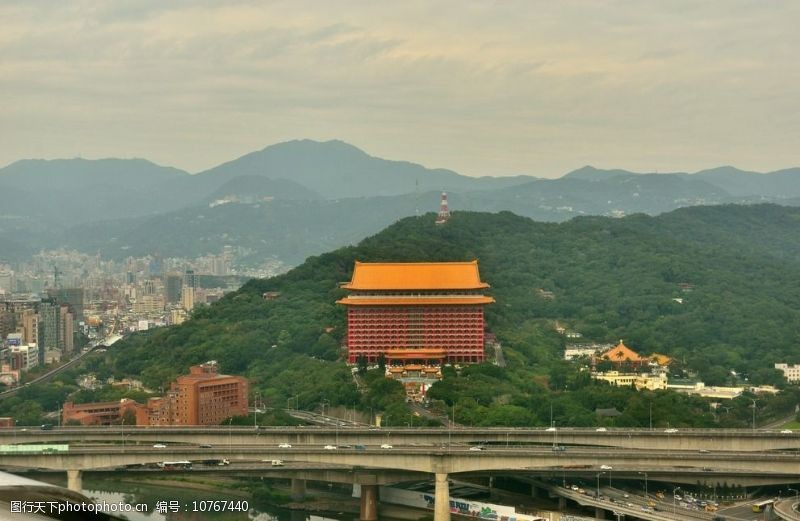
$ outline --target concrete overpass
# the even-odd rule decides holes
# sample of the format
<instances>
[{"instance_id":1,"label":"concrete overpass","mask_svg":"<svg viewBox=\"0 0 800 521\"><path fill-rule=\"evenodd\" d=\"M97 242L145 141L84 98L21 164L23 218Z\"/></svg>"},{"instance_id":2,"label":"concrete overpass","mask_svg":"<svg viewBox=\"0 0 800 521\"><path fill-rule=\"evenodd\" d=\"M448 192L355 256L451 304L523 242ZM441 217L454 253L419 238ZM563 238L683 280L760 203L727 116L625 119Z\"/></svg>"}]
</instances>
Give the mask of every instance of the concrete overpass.
<instances>
[{"instance_id":1,"label":"concrete overpass","mask_svg":"<svg viewBox=\"0 0 800 521\"><path fill-rule=\"evenodd\" d=\"M68 478L68 487L73 490L81 489L81 471L156 463L171 460L201 461L211 459L227 459L233 462L271 461L280 459L286 463L301 462L307 471L316 467L324 469L334 465L357 470L362 487L362 519L375 520L377 501L377 485L381 483L379 475L386 470L435 475L435 521L449 520L448 475L464 473L487 472L573 471L601 470L603 465L630 472L643 471L671 471L676 473L713 467L717 472L732 475L743 473L796 481L800 465L800 454L795 452L763 453L750 451L740 452L659 451L655 450L619 449L600 451L590 447L572 447L565 451L555 451L550 447L512 446L496 446L486 450L471 450L467 446L442 448L412 446L390 449L380 449L373 445L361 450L352 448L331 450L323 449L321 445L308 445L279 449L276 444L259 443L246 445L225 444L207 447L178 444L162 448L139 445L71 446L68 451L51 453L21 452L6 452L2 454L2 464L7 467L66 470ZM296 494L300 494L301 478L296 478ZM333 436L319 441L333 443Z\"/></svg>"},{"instance_id":2,"label":"concrete overpass","mask_svg":"<svg viewBox=\"0 0 800 521\"><path fill-rule=\"evenodd\" d=\"M502 446L520 445L605 447L652 450L764 452L773 451L789 451L800 452L800 431L790 433L774 430L726 430L700 429L669 432L661 430L615 429L600 431L593 429L568 428L551 431L543 429L469 428L450 429L438 428L415 428L289 427L262 428L217 426L213 427L148 427L114 426L110 427L77 428L69 427L41 430L37 428L0 430L0 444L15 443L43 443L89 441L121 441L124 437L128 442L149 443L159 442L220 445L271 444L287 443L308 445L341 444L375 444L388 443L394 445L440 447L455 444Z\"/></svg>"}]
</instances>

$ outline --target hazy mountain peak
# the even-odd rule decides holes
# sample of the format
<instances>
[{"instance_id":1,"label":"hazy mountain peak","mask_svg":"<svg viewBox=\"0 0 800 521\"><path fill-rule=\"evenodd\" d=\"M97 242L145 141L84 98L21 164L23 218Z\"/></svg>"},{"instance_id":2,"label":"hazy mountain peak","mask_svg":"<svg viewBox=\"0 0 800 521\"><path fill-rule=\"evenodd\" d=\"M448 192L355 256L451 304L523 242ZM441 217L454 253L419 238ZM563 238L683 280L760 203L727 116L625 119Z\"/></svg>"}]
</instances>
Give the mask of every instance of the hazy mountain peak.
<instances>
[{"instance_id":1,"label":"hazy mountain peak","mask_svg":"<svg viewBox=\"0 0 800 521\"><path fill-rule=\"evenodd\" d=\"M579 179L591 181L605 181L614 177L622 175L636 175L635 173L619 169L613 169L609 170L605 169L599 169L591 165L587 165L572 171L563 176L564 178Z\"/></svg>"}]
</instances>

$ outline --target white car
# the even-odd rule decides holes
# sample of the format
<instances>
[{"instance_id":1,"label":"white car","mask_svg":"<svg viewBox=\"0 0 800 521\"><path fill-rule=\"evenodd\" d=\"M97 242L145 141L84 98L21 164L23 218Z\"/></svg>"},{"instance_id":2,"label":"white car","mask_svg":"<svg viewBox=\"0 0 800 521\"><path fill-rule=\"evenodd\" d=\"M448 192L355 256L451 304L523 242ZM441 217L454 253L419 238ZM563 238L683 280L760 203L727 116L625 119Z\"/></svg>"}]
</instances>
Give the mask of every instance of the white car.
<instances>
[{"instance_id":1,"label":"white car","mask_svg":"<svg viewBox=\"0 0 800 521\"><path fill-rule=\"evenodd\" d=\"M292 448L292 445L288 443L282 443L277 447L282 448Z\"/></svg>"},{"instance_id":2,"label":"white car","mask_svg":"<svg viewBox=\"0 0 800 521\"><path fill-rule=\"evenodd\" d=\"M393 449L393 446L389 444L383 444L379 447L382 449Z\"/></svg>"},{"instance_id":3,"label":"white car","mask_svg":"<svg viewBox=\"0 0 800 521\"><path fill-rule=\"evenodd\" d=\"M468 449L471 451L482 451L483 449L483 447L479 446L473 446Z\"/></svg>"},{"instance_id":4,"label":"white car","mask_svg":"<svg viewBox=\"0 0 800 521\"><path fill-rule=\"evenodd\" d=\"M788 429L781 430L781 433L784 434L792 434L793 432L793 431L789 429Z\"/></svg>"},{"instance_id":5,"label":"white car","mask_svg":"<svg viewBox=\"0 0 800 521\"><path fill-rule=\"evenodd\" d=\"M557 430L556 427L548 427L546 430L546 431L551 432L555 432Z\"/></svg>"},{"instance_id":6,"label":"white car","mask_svg":"<svg viewBox=\"0 0 800 521\"><path fill-rule=\"evenodd\" d=\"M666 433L674 433L678 432L678 429L674 428L669 428L664 431Z\"/></svg>"},{"instance_id":7,"label":"white car","mask_svg":"<svg viewBox=\"0 0 800 521\"><path fill-rule=\"evenodd\" d=\"M605 432L608 430L604 427L598 427L597 429L596 427L596 432Z\"/></svg>"},{"instance_id":8,"label":"white car","mask_svg":"<svg viewBox=\"0 0 800 521\"><path fill-rule=\"evenodd\" d=\"M612 470L613 468L612 466L608 465L601 465L601 470Z\"/></svg>"},{"instance_id":9,"label":"white car","mask_svg":"<svg viewBox=\"0 0 800 521\"><path fill-rule=\"evenodd\" d=\"M332 445L325 445L324 448L326 450L336 450L337 448L336 446Z\"/></svg>"},{"instance_id":10,"label":"white car","mask_svg":"<svg viewBox=\"0 0 800 521\"><path fill-rule=\"evenodd\" d=\"M158 443L160 444L154 444L152 448L163 449L168 447L164 444L162 444Z\"/></svg>"}]
</instances>

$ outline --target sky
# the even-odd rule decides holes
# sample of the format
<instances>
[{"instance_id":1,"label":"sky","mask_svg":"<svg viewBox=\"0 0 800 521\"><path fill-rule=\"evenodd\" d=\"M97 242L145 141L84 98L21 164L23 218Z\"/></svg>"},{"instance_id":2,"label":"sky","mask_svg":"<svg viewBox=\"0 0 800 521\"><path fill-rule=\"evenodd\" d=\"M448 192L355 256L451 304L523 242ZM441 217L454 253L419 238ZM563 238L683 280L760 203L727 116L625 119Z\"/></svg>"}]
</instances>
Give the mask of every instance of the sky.
<instances>
[{"instance_id":1,"label":"sky","mask_svg":"<svg viewBox=\"0 0 800 521\"><path fill-rule=\"evenodd\" d=\"M763 172L800 165L800 58L800 3L795 0L645 1L621 0L379 1L226 1L138 0L90 1L4 0L0 7L0 166L23 158L140 157L195 173L275 143L295 139L341 139L377 156L455 170L468 176L525 174L553 178L584 165L648 172L693 171L727 164Z\"/></svg>"}]
</instances>

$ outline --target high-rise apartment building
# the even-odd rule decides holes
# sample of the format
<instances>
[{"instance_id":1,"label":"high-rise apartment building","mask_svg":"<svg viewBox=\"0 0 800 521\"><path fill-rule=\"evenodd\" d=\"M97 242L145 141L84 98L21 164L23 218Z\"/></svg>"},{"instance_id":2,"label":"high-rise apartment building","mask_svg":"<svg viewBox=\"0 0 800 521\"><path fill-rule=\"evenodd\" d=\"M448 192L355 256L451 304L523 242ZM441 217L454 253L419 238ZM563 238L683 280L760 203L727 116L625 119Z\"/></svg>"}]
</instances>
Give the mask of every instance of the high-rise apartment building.
<instances>
[{"instance_id":1,"label":"high-rise apartment building","mask_svg":"<svg viewBox=\"0 0 800 521\"><path fill-rule=\"evenodd\" d=\"M183 284L183 278L178 274L170 274L165 277L165 294L167 302L171 304L179 303L181 300Z\"/></svg>"},{"instance_id":2,"label":"high-rise apartment building","mask_svg":"<svg viewBox=\"0 0 800 521\"><path fill-rule=\"evenodd\" d=\"M58 341L57 339L58 350L63 354L68 355L74 351L74 341L73 316L70 305L62 304L59 307Z\"/></svg>"},{"instance_id":3,"label":"high-rise apartment building","mask_svg":"<svg viewBox=\"0 0 800 521\"><path fill-rule=\"evenodd\" d=\"M55 288L48 290L48 296L53 299L59 304L66 304L70 306L73 316L73 320L77 321L81 321L85 318L83 313L84 305L84 292L83 288Z\"/></svg>"},{"instance_id":4,"label":"high-rise apartment building","mask_svg":"<svg viewBox=\"0 0 800 521\"><path fill-rule=\"evenodd\" d=\"M40 347L44 350L59 350L59 332L60 308L53 299L43 299L39 306L39 319L38 317Z\"/></svg>"}]
</instances>

